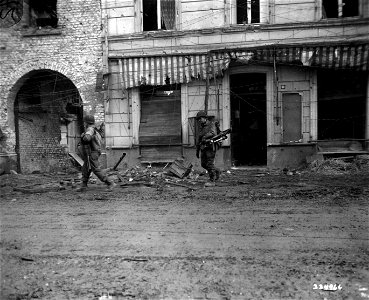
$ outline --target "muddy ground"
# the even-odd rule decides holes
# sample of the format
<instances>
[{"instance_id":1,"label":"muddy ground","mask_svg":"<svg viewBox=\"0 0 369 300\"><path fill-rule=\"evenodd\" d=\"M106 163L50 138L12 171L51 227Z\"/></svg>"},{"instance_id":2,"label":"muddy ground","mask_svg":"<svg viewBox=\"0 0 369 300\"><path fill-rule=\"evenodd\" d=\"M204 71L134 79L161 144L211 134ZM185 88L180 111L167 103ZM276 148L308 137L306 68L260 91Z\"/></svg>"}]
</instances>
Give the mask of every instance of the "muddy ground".
<instances>
[{"instance_id":1,"label":"muddy ground","mask_svg":"<svg viewBox=\"0 0 369 300\"><path fill-rule=\"evenodd\" d=\"M131 185L119 186L112 192L106 192L102 183L90 184L90 190L84 193L77 193L74 187L64 182L79 174L0 175L1 233L1 299L109 299L128 299L369 299L369 293L369 174L323 175L307 172L289 174L233 170L224 173L215 188L204 188L201 175L190 188L163 183L159 185ZM44 190L24 190L41 183L52 183Z\"/></svg>"}]
</instances>

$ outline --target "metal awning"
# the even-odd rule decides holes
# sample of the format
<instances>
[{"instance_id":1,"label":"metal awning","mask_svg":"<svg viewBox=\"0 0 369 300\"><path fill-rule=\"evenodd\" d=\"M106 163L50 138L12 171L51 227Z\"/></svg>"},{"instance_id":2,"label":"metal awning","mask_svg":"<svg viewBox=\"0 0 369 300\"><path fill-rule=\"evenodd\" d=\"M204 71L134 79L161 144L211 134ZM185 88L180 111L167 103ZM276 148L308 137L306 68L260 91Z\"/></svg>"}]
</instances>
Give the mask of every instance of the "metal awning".
<instances>
[{"instance_id":1,"label":"metal awning","mask_svg":"<svg viewBox=\"0 0 369 300\"><path fill-rule=\"evenodd\" d=\"M266 46L252 49L248 48L242 49L219 50L201 54L143 57L123 58L119 60L122 84L125 89L135 87L142 85L160 85L180 83L187 83L191 81L222 76L224 71L228 69L231 62L235 61L248 64L255 64L259 63L264 64L278 64L297 65L309 67L329 68L336 69L349 69L359 71L369 71L369 44L356 44L354 45L304 46Z\"/></svg>"}]
</instances>

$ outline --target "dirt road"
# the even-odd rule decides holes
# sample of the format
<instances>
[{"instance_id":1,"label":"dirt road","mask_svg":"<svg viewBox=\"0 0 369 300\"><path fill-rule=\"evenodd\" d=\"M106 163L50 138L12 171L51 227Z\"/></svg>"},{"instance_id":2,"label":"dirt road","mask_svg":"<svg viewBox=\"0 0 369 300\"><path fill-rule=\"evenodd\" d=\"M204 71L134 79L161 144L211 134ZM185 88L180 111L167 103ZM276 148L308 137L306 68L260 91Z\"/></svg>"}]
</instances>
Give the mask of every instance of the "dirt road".
<instances>
[{"instance_id":1,"label":"dirt road","mask_svg":"<svg viewBox=\"0 0 369 300\"><path fill-rule=\"evenodd\" d=\"M290 176L278 174L255 174L244 170L224 174L217 186L211 189L196 185L195 190L166 184L160 188L143 186L119 187L112 192L106 192L100 184L91 185L91 190L85 193L78 193L69 185L65 189L36 193L28 193L12 190L18 186L44 182L59 182L62 178L39 175L4 175L0 177L1 233L1 299L109 299L103 294L109 292L113 299L369 299L369 190L368 175L323 176L309 173Z\"/></svg>"}]
</instances>

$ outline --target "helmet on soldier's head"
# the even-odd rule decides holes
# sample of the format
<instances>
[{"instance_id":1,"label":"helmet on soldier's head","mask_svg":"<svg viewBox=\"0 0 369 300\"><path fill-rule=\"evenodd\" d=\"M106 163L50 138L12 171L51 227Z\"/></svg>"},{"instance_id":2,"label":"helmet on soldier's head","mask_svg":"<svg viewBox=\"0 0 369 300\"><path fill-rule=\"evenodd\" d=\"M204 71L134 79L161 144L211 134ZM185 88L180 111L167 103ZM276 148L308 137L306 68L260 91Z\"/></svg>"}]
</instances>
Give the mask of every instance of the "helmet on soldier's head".
<instances>
[{"instance_id":1,"label":"helmet on soldier's head","mask_svg":"<svg viewBox=\"0 0 369 300\"><path fill-rule=\"evenodd\" d=\"M202 117L207 118L207 113L204 111L199 111L196 116L196 119L200 119Z\"/></svg>"},{"instance_id":2,"label":"helmet on soldier's head","mask_svg":"<svg viewBox=\"0 0 369 300\"><path fill-rule=\"evenodd\" d=\"M95 123L95 119L93 115L85 115L83 119L85 123L89 124L93 124Z\"/></svg>"}]
</instances>

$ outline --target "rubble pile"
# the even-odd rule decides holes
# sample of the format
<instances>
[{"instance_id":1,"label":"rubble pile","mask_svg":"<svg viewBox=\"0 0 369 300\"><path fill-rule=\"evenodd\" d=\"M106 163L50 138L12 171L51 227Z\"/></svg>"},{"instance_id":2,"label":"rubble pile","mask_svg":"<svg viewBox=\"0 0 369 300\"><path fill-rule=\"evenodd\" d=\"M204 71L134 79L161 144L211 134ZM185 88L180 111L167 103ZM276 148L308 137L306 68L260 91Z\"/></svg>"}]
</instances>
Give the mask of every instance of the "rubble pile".
<instances>
[{"instance_id":1,"label":"rubble pile","mask_svg":"<svg viewBox=\"0 0 369 300\"><path fill-rule=\"evenodd\" d=\"M140 185L161 188L166 185L180 186L191 189L196 189L195 185L202 184L206 181L207 177L191 168L184 174L183 178L176 173L171 172L169 167L167 166L163 168L155 168L150 166L145 167L137 166L121 171L116 171L112 170L108 172L109 177L112 179L122 187Z\"/></svg>"},{"instance_id":2,"label":"rubble pile","mask_svg":"<svg viewBox=\"0 0 369 300\"><path fill-rule=\"evenodd\" d=\"M366 172L369 173L369 155L361 155L354 157L333 158L322 160L316 160L310 163L308 167L309 171L321 174L328 175L334 175L353 174Z\"/></svg>"}]
</instances>

